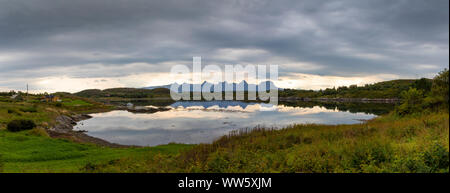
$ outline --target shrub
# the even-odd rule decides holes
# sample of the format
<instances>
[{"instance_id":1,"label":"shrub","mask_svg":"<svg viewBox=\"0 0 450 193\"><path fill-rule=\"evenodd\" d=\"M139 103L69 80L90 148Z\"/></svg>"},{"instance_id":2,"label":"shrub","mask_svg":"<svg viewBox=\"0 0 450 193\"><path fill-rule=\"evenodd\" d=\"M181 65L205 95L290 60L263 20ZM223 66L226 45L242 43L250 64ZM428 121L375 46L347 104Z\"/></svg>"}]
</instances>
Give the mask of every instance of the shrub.
<instances>
[{"instance_id":1,"label":"shrub","mask_svg":"<svg viewBox=\"0 0 450 193\"><path fill-rule=\"evenodd\" d=\"M7 112L9 114L15 114L19 116L20 116L23 114L15 109L8 109Z\"/></svg>"},{"instance_id":2,"label":"shrub","mask_svg":"<svg viewBox=\"0 0 450 193\"><path fill-rule=\"evenodd\" d=\"M430 168L430 172L438 172L441 170L447 171L448 173L449 163L449 151L442 145L438 143L434 143L428 150L424 152L423 157L424 160L426 165Z\"/></svg>"},{"instance_id":3,"label":"shrub","mask_svg":"<svg viewBox=\"0 0 450 193\"><path fill-rule=\"evenodd\" d=\"M389 144L376 141L370 141L366 142L359 142L355 147L355 148L351 154L351 158L350 163L352 167L357 169L361 169L362 166L366 167L370 165L377 166L385 162L389 162L393 151L392 147Z\"/></svg>"},{"instance_id":4,"label":"shrub","mask_svg":"<svg viewBox=\"0 0 450 193\"><path fill-rule=\"evenodd\" d=\"M207 161L207 170L210 172L222 173L226 171L229 165L230 164L229 159L226 154L226 152L220 151L213 153Z\"/></svg>"},{"instance_id":5,"label":"shrub","mask_svg":"<svg viewBox=\"0 0 450 193\"><path fill-rule=\"evenodd\" d=\"M37 126L36 125L32 120L18 119L20 120L14 120L10 121L7 125L7 130L11 131L12 132L16 132L26 130L30 130Z\"/></svg>"},{"instance_id":6,"label":"shrub","mask_svg":"<svg viewBox=\"0 0 450 193\"><path fill-rule=\"evenodd\" d=\"M431 90L431 94L428 98L429 105L432 107L435 106L440 106L443 108L448 110L449 106L449 71L450 70L446 69L444 71L440 72L437 76L433 78L433 81Z\"/></svg>"},{"instance_id":7,"label":"shrub","mask_svg":"<svg viewBox=\"0 0 450 193\"><path fill-rule=\"evenodd\" d=\"M426 78L422 78L417 80L412 84L412 87L422 91L425 93L429 93L427 92L431 91L432 84L432 80Z\"/></svg>"},{"instance_id":8,"label":"shrub","mask_svg":"<svg viewBox=\"0 0 450 193\"><path fill-rule=\"evenodd\" d=\"M402 104L398 106L396 110L398 114L402 115L409 114L417 112L421 112L422 108L423 96L423 92L420 90L415 89L417 88L411 88L407 91L403 91L401 94L402 99L404 100Z\"/></svg>"},{"instance_id":9,"label":"shrub","mask_svg":"<svg viewBox=\"0 0 450 193\"><path fill-rule=\"evenodd\" d=\"M44 128L38 128L40 127L36 128L35 128L30 131L31 136L32 135L45 137L49 137L49 136L47 132Z\"/></svg>"}]
</instances>

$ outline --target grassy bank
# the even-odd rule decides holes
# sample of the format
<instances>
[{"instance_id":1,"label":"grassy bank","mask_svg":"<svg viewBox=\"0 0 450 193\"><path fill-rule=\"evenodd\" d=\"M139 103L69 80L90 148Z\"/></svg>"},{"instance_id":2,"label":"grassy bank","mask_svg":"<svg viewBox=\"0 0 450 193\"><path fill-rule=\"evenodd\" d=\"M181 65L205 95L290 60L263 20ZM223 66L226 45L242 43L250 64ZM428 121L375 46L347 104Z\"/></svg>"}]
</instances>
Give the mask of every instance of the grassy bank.
<instances>
[{"instance_id":1,"label":"grassy bank","mask_svg":"<svg viewBox=\"0 0 450 193\"><path fill-rule=\"evenodd\" d=\"M7 123L16 119L26 119L34 121L39 127L46 129L50 128L55 122L55 118L59 115L70 115L82 113L90 113L108 111L115 107L105 105L91 100L67 94L61 94L58 95L62 98L60 102L43 102L40 95L29 95L21 100L13 100L8 96L0 96L0 129L5 128Z\"/></svg>"},{"instance_id":2,"label":"grassy bank","mask_svg":"<svg viewBox=\"0 0 450 193\"><path fill-rule=\"evenodd\" d=\"M191 147L188 145L171 144L148 148L106 148L88 144L81 144L62 139L54 139L38 133L34 130L15 133L9 132L5 130L0 130L0 144L1 168L3 172L80 172L91 169L94 165L102 163L114 163L115 160L126 158L140 160L144 157L153 157L158 154L170 155L174 155L180 150ZM121 169L127 171L126 167Z\"/></svg>"},{"instance_id":3,"label":"grassy bank","mask_svg":"<svg viewBox=\"0 0 450 193\"><path fill-rule=\"evenodd\" d=\"M83 172L427 172L449 172L449 113L431 113L400 118L394 115L383 116L363 124L345 125L297 125L281 130L269 130L259 129L249 132L241 131L223 137L211 144L190 145L171 145L146 148L127 148L123 149L103 148L88 145L76 144L66 141L39 137L24 133L13 134L2 132L0 139L1 151L7 151L4 155L4 171L43 171L62 172L66 171Z\"/></svg>"},{"instance_id":4,"label":"grassy bank","mask_svg":"<svg viewBox=\"0 0 450 193\"><path fill-rule=\"evenodd\" d=\"M277 131L269 131L262 129L251 132L243 132L221 138L211 145L202 145L182 155L185 161L182 165L189 171L224 172L448 172L449 133L448 114L442 113L403 118L392 116L384 116L364 124L328 126L320 125L300 125Z\"/></svg>"},{"instance_id":5,"label":"grassy bank","mask_svg":"<svg viewBox=\"0 0 450 193\"><path fill-rule=\"evenodd\" d=\"M95 145L75 143L67 140L49 138L44 131L36 129L14 133L0 128L0 164L3 172L449 172L449 116L447 112L440 113L426 113L401 117L393 114L382 116L363 124L345 125L298 125L280 130L273 130L257 129L250 132L242 131L233 133L223 137L211 144L189 145L174 144L145 148L112 148L100 147Z\"/></svg>"}]
</instances>

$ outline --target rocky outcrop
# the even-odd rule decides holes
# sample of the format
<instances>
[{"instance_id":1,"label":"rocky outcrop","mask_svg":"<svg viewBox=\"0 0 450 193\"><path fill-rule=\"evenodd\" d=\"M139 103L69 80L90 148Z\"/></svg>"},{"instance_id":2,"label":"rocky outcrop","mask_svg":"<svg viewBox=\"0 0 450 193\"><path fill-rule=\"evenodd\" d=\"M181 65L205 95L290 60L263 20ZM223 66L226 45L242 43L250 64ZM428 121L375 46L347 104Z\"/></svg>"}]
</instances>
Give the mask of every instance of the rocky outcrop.
<instances>
[{"instance_id":1,"label":"rocky outcrop","mask_svg":"<svg viewBox=\"0 0 450 193\"><path fill-rule=\"evenodd\" d=\"M143 108L128 108L127 111L134 113L153 113L162 111L166 111L171 110L171 108L161 107L147 107Z\"/></svg>"},{"instance_id":2,"label":"rocky outcrop","mask_svg":"<svg viewBox=\"0 0 450 193\"><path fill-rule=\"evenodd\" d=\"M61 115L56 118L56 125L52 128L49 130L51 131L63 133L66 133L73 130L73 128L77 123L79 121L85 120L91 118L92 118L92 116L84 114L80 114L80 115L71 116Z\"/></svg>"}]
</instances>

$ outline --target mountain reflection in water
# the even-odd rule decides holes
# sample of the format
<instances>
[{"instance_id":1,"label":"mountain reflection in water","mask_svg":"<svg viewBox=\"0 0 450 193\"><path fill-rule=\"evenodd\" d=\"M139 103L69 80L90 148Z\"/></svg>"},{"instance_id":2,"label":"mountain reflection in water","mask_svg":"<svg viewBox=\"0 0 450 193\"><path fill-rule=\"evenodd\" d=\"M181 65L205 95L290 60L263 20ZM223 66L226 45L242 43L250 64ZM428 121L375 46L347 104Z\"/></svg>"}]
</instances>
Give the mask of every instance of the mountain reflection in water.
<instances>
[{"instance_id":1,"label":"mountain reflection in water","mask_svg":"<svg viewBox=\"0 0 450 193\"><path fill-rule=\"evenodd\" d=\"M245 128L252 128L259 126L273 128L281 128L289 125L306 123L327 124L349 124L358 123L362 120L374 118L378 114L388 110L383 110L384 106L374 106L333 104L321 105L310 103L284 103L271 108L270 104L258 103L248 103L237 101L180 101L169 105L171 110L152 113L142 113L138 114L125 111L114 111L103 113L92 114L93 118L83 121L75 127L75 129L88 131L88 135L106 140L115 143L130 145L152 146L174 142L179 143L197 144L198 143L208 143L219 137L227 134L233 130ZM358 111L357 107L363 109ZM149 103L144 105L153 105ZM266 111L260 111L264 108ZM267 111L269 109L273 111Z\"/></svg>"}]
</instances>

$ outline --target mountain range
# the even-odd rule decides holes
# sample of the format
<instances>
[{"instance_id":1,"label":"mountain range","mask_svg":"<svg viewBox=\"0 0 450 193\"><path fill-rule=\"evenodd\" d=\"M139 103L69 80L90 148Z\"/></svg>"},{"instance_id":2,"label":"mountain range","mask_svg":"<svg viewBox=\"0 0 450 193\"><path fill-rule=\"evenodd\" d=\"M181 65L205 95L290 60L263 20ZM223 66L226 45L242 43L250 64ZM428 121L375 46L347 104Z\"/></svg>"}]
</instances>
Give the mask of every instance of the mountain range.
<instances>
[{"instance_id":1,"label":"mountain range","mask_svg":"<svg viewBox=\"0 0 450 193\"><path fill-rule=\"evenodd\" d=\"M180 93L182 92L182 88L189 89L190 91L199 92L203 90L208 90L209 87L210 92L214 92L214 86L222 86L221 89L222 92L227 92L234 91L232 92L241 91L258 91L259 88L262 87L266 86L265 91L274 90L272 89L284 90L281 88L276 87L274 83L271 81L264 81L257 85L255 84L248 84L245 80L238 83L229 83L225 81L224 82L220 82L216 84L210 83L206 81L200 84L196 84L182 83L184 84L173 83L168 85L154 86L145 87L142 89L144 89L167 88L177 92ZM173 86L175 88L172 88L172 84Z\"/></svg>"}]
</instances>

